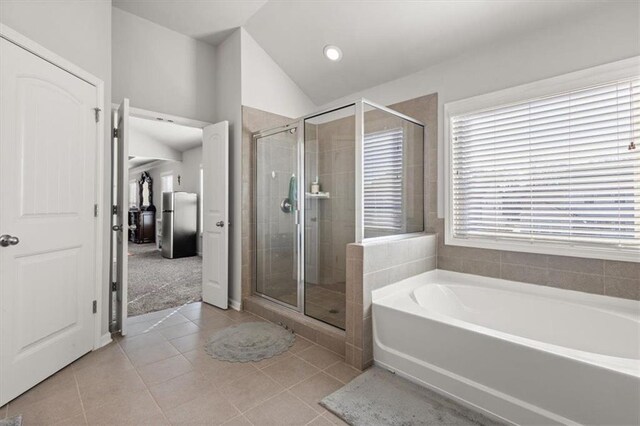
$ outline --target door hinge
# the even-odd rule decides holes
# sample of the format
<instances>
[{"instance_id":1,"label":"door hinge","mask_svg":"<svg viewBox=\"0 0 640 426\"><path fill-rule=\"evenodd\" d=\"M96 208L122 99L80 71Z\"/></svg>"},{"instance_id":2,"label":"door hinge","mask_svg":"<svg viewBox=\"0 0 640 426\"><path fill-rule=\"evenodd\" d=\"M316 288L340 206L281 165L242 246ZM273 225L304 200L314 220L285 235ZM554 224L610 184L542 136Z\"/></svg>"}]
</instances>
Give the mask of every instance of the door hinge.
<instances>
[{"instance_id":1,"label":"door hinge","mask_svg":"<svg viewBox=\"0 0 640 426\"><path fill-rule=\"evenodd\" d=\"M117 287L117 282L112 282L112 291L117 291L118 285Z\"/></svg>"},{"instance_id":2,"label":"door hinge","mask_svg":"<svg viewBox=\"0 0 640 426\"><path fill-rule=\"evenodd\" d=\"M98 217L99 210L98 205L99 204L94 204L94 217Z\"/></svg>"},{"instance_id":3,"label":"door hinge","mask_svg":"<svg viewBox=\"0 0 640 426\"><path fill-rule=\"evenodd\" d=\"M118 206L116 205L112 205L112 215L117 215L118 211Z\"/></svg>"},{"instance_id":4,"label":"door hinge","mask_svg":"<svg viewBox=\"0 0 640 426\"><path fill-rule=\"evenodd\" d=\"M118 130L117 128L113 128L113 130L112 134L113 138L118 138Z\"/></svg>"},{"instance_id":5,"label":"door hinge","mask_svg":"<svg viewBox=\"0 0 640 426\"><path fill-rule=\"evenodd\" d=\"M101 109L96 107L95 109L94 107L95 117L95 122L98 123L100 119L100 115Z\"/></svg>"},{"instance_id":6,"label":"door hinge","mask_svg":"<svg viewBox=\"0 0 640 426\"><path fill-rule=\"evenodd\" d=\"M92 303L92 310L94 314L97 313L97 302L95 299Z\"/></svg>"}]
</instances>

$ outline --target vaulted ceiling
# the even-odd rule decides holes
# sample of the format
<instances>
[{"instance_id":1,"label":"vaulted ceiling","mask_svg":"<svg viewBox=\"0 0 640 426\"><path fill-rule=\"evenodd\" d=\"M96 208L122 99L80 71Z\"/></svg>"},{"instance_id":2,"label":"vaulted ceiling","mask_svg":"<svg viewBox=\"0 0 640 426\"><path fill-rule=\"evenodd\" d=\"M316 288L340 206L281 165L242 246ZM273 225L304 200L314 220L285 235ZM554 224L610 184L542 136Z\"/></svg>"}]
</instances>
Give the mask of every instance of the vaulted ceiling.
<instances>
[{"instance_id":1,"label":"vaulted ceiling","mask_svg":"<svg viewBox=\"0 0 640 426\"><path fill-rule=\"evenodd\" d=\"M447 59L502 40L517 37L555 25L580 14L596 13L603 8L625 4L612 1L547 1L543 0L515 1L485 0L463 1L413 1L401 0L379 1L370 0L356 1L341 0L287 1L279 0L261 1L187 0L179 1L113 0L115 6L194 38L217 45L236 27L243 26L284 71L317 105L412 73ZM323 55L323 47L328 44L338 45L344 53L342 61L331 63Z\"/></svg>"},{"instance_id":2,"label":"vaulted ceiling","mask_svg":"<svg viewBox=\"0 0 640 426\"><path fill-rule=\"evenodd\" d=\"M112 5L126 11L193 38L201 40L213 45L219 44L237 27L244 26L250 17L266 4L268 0L177 0L173 1L125 0L114 0Z\"/></svg>"}]
</instances>

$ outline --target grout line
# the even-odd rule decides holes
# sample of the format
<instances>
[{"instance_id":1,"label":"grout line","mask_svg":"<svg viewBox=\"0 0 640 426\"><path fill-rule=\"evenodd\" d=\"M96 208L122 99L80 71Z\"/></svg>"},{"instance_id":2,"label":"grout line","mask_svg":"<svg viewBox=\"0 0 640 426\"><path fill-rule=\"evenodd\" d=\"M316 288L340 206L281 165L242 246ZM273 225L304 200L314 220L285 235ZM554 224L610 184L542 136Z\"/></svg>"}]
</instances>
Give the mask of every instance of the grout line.
<instances>
[{"instance_id":1,"label":"grout line","mask_svg":"<svg viewBox=\"0 0 640 426\"><path fill-rule=\"evenodd\" d=\"M256 367L255 365L252 365L256 370L263 373L270 381L284 387L281 391L264 400L257 403L244 411L241 410L221 392L222 395L227 402L236 409L239 414L230 419L241 417L253 425L253 424L244 414L266 403L286 391L317 415L308 422L310 423L323 416L326 410L324 410L319 414L316 409L308 403L300 398L290 390L301 383L310 379L316 375L322 373L326 374L342 384L345 383L325 371L325 370L345 360L340 359L323 368L317 367L299 356L298 353L302 353L310 350L315 346L342 357L341 355L310 340L300 335L296 334L297 337L308 341L310 345L297 353L293 353L289 352L291 356L297 358L313 370L312 374L298 381L287 387L285 387L269 375L263 371L265 368L286 360L278 361L263 368ZM130 361L136 373L144 385L146 389L162 413L164 418L168 421L164 410L160 407L152 393L150 392L149 385L143 380L138 371L138 367L134 365L128 355L119 344L121 342L117 342L120 350ZM201 374L193 363L181 353L179 355L186 359L190 363L194 370L175 376L178 377L191 372L196 372L197 374ZM242 376L226 385L230 385L246 377ZM214 384L214 389L220 392L222 389ZM251 315L261 318L263 318L258 315L248 312ZM191 322L200 328L195 322L187 318ZM164 360L172 358L179 356L178 355L164 359ZM227 317L233 321L237 322L235 319ZM165 337L165 341L170 342L170 340ZM183 404L189 403L188 401ZM160 383L165 383L165 381Z\"/></svg>"},{"instance_id":2,"label":"grout line","mask_svg":"<svg viewBox=\"0 0 640 426\"><path fill-rule=\"evenodd\" d=\"M305 426L310 424L316 420L321 417L323 417L324 413L322 413L312 419L308 422L305 425Z\"/></svg>"},{"instance_id":3,"label":"grout line","mask_svg":"<svg viewBox=\"0 0 640 426\"><path fill-rule=\"evenodd\" d=\"M343 361L337 361L324 369L321 371L330 377L345 385L350 382L345 382L328 372L327 370L333 366L336 365L341 362L345 362ZM351 366L347 364L350 368L355 368Z\"/></svg>"},{"instance_id":4,"label":"grout line","mask_svg":"<svg viewBox=\"0 0 640 426\"><path fill-rule=\"evenodd\" d=\"M157 407L160 411L163 417L168 424L170 423L164 411L160 406L155 398L146 382L143 380L138 371L138 367L135 365L133 363L126 352L119 346L120 351L124 354L131 364L135 373L144 386L146 391L149 395Z\"/></svg>"},{"instance_id":5,"label":"grout line","mask_svg":"<svg viewBox=\"0 0 640 426\"><path fill-rule=\"evenodd\" d=\"M71 370L73 375L75 384L76 384L76 388L80 402L82 413L86 424L89 425L88 420L81 393L80 394L79 384L76 375L76 373L73 369Z\"/></svg>"}]
</instances>

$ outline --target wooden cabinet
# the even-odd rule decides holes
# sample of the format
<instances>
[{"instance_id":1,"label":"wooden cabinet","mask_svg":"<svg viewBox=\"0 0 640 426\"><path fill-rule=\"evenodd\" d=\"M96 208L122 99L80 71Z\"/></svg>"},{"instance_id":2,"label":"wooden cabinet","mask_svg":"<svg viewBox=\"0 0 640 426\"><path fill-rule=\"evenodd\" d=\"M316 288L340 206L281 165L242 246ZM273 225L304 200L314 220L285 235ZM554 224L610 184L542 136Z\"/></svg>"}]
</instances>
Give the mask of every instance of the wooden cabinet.
<instances>
[{"instance_id":1,"label":"wooden cabinet","mask_svg":"<svg viewBox=\"0 0 640 426\"><path fill-rule=\"evenodd\" d=\"M139 244L146 243L151 243L155 241L155 210L152 211L148 210L129 210L129 241Z\"/></svg>"}]
</instances>

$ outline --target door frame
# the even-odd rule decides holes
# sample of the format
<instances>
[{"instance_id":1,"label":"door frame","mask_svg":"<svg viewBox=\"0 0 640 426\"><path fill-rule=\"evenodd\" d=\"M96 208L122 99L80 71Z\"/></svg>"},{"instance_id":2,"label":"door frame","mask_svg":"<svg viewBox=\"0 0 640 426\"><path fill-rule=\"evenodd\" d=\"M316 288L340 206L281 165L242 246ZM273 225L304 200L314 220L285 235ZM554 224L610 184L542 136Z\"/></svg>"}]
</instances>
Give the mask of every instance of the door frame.
<instances>
[{"instance_id":1,"label":"door frame","mask_svg":"<svg viewBox=\"0 0 640 426\"><path fill-rule=\"evenodd\" d=\"M156 112L140 108L129 105L129 117L145 119L156 121L162 121L194 128L198 128L202 129L207 126L211 125L212 123L169 114ZM115 262L114 239L111 230L109 236L110 257L109 258L109 282L114 280L113 274L118 271L113 268ZM109 174L110 180L109 189L111 196L112 204L115 205L116 200L113 199L114 183L116 183L111 174L114 171L110 169ZM117 103L111 103L111 114L117 113L120 105ZM112 314L110 309L107 320L109 328L113 322L114 318L110 318ZM110 212L109 217L110 230L115 217L116 216ZM109 296L110 300L113 296L110 284ZM127 168L127 185L130 179L130 175ZM145 166L139 166L142 168L155 164L157 160ZM204 144L204 138L202 138L202 144ZM115 122L110 125L115 126ZM113 168L113 164L111 164L111 169ZM120 266L116 265L116 268Z\"/></svg>"},{"instance_id":2,"label":"door frame","mask_svg":"<svg viewBox=\"0 0 640 426\"><path fill-rule=\"evenodd\" d=\"M103 243L105 216L111 210L103 203L105 173L104 158L105 119L110 121L110 117L104 109L104 82L100 79L32 40L5 25L0 23L0 37L18 46L95 87L96 91L96 99L99 117L97 124L95 178L95 198L94 202L97 213L95 220L95 268L94 299L96 303L96 311L94 315L94 332L93 351L111 342L111 336L108 330L108 323L106 333L102 335L103 311L103 290L108 283L103 270L103 258L104 250Z\"/></svg>"}]
</instances>

